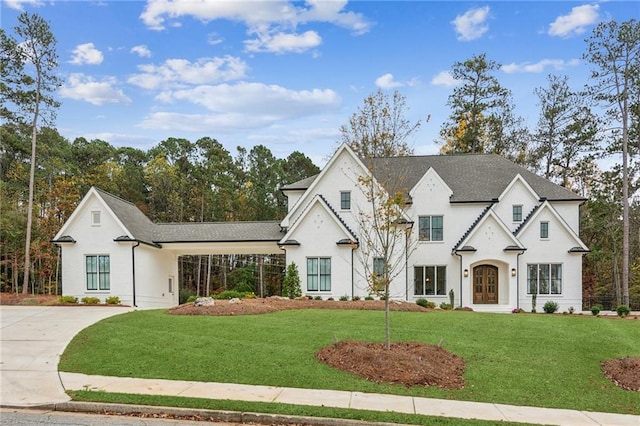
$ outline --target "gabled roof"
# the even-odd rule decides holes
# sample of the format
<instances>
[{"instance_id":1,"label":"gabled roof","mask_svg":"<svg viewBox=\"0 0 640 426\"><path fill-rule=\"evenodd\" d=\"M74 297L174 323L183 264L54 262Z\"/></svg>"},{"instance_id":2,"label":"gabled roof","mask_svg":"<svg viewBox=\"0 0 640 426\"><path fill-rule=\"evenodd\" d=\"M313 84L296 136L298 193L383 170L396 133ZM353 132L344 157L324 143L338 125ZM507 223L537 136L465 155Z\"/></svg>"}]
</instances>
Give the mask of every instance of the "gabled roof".
<instances>
[{"instance_id":1,"label":"gabled roof","mask_svg":"<svg viewBox=\"0 0 640 426\"><path fill-rule=\"evenodd\" d=\"M500 197L513 180L519 174L540 198L545 198L551 201L585 201L582 197L496 154L458 154L450 155L412 156L381 158L374 159L373 164L374 175L384 186L396 188L398 182L402 182L407 192L416 185L429 168L433 168L452 190L451 202L489 202Z\"/></svg>"},{"instance_id":2,"label":"gabled roof","mask_svg":"<svg viewBox=\"0 0 640 426\"><path fill-rule=\"evenodd\" d=\"M347 237L337 241L338 244L346 242L347 239L357 243L358 240L355 234L347 225L337 212L321 194L317 194L312 199L305 207L299 218L280 240L280 245L298 245L297 241L292 238L300 224L304 222L304 217L311 211L313 206L320 205L330 216L342 231L345 237Z\"/></svg>"},{"instance_id":3,"label":"gabled roof","mask_svg":"<svg viewBox=\"0 0 640 426\"><path fill-rule=\"evenodd\" d=\"M490 218L494 220L502 231L505 236L510 240L510 244L502 249L506 251L525 250L526 249L504 223L495 213L490 206L483 210L483 211L463 237L454 248L453 252L466 251L461 248L468 247L468 243L478 230L482 228L483 224Z\"/></svg>"},{"instance_id":4,"label":"gabled roof","mask_svg":"<svg viewBox=\"0 0 640 426\"><path fill-rule=\"evenodd\" d=\"M309 187L315 180L320 174L317 174L301 180L296 182L284 185L280 189L281 191L294 190L305 190L309 188Z\"/></svg>"},{"instance_id":5,"label":"gabled roof","mask_svg":"<svg viewBox=\"0 0 640 426\"><path fill-rule=\"evenodd\" d=\"M94 187L93 189L97 192L104 202L114 214L131 235L132 239L151 244L153 241L153 222L132 203L100 189Z\"/></svg>"}]
</instances>

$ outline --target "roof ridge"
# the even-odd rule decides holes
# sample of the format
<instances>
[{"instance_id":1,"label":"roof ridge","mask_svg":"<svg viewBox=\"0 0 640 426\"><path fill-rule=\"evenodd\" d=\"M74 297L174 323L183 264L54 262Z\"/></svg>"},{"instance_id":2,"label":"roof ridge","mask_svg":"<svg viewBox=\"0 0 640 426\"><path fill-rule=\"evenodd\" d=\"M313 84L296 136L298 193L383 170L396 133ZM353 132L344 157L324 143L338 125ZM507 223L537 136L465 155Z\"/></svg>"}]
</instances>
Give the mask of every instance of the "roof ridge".
<instances>
[{"instance_id":1,"label":"roof ridge","mask_svg":"<svg viewBox=\"0 0 640 426\"><path fill-rule=\"evenodd\" d=\"M102 195L106 195L119 201L128 204L137 208L139 207L132 202L124 199L100 188L95 186L93 186L94 189Z\"/></svg>"}]
</instances>

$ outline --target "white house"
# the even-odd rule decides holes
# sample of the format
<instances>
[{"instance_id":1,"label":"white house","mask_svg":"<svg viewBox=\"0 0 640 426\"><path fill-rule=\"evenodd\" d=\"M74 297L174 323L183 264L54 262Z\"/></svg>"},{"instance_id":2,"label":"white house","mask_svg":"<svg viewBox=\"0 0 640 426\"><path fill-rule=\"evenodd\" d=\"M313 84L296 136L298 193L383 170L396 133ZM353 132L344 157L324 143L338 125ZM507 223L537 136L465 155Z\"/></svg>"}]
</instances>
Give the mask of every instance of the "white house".
<instances>
[{"instance_id":1,"label":"white house","mask_svg":"<svg viewBox=\"0 0 640 426\"><path fill-rule=\"evenodd\" d=\"M470 307L478 311L508 312L515 308L532 309L532 292L537 292L538 311L547 300L556 300L561 310L582 309L582 254L589 251L579 237L579 208L585 199L497 155L413 156L377 159L367 168L348 146L342 145L318 175L284 186L281 191L288 197L288 212L283 221L223 223L154 224L133 204L95 188L90 190L53 240L62 250L62 294L79 296L96 295L103 299L110 295L118 296L123 302L141 307L163 307L177 305L177 257L184 254L235 253L286 253L287 263L296 262L299 270L304 295L330 298L365 296L371 292L367 277L378 265L362 263L380 260L366 255L365 236L372 230L363 228L362 214L372 209L358 181L373 174L374 183L384 190L405 192L409 201L404 208L403 224L411 230L393 257L399 266L390 287L391 298L413 301L423 298L439 303L449 301L449 293L453 290L455 306Z\"/></svg>"},{"instance_id":2,"label":"white house","mask_svg":"<svg viewBox=\"0 0 640 426\"><path fill-rule=\"evenodd\" d=\"M537 310L548 300L557 301L560 310L582 309L582 254L589 251L579 237L579 208L585 199L497 155L412 156L377 159L368 167L344 144L318 175L281 188L289 200L289 212L280 224L286 232L280 243L286 251L287 263L294 262L298 265L305 295L322 297L365 296L370 292L366 271L376 271L376 265L363 266L363 262L377 262L370 256L364 256L363 235L371 231L360 218L372 210L358 177L370 176L370 169L382 188L406 191L410 201L405 208L406 222L413 229L403 246L400 242L399 270L390 286L390 297L412 301L423 298L439 303L449 301L449 292L453 290L455 305L481 311L510 311L515 308L532 309L532 292L537 292Z\"/></svg>"}]
</instances>

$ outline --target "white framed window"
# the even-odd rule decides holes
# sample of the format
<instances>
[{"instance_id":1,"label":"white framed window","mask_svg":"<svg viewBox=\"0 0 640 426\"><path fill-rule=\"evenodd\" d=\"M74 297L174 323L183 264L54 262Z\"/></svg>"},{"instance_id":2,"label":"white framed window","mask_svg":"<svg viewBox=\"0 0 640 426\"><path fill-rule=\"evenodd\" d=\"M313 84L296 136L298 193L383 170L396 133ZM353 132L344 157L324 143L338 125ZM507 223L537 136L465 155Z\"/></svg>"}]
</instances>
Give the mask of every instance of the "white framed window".
<instances>
[{"instance_id":1,"label":"white framed window","mask_svg":"<svg viewBox=\"0 0 640 426\"><path fill-rule=\"evenodd\" d=\"M100 226L101 224L101 212L99 211L92 211L91 214L91 225L94 226Z\"/></svg>"},{"instance_id":2,"label":"white framed window","mask_svg":"<svg viewBox=\"0 0 640 426\"><path fill-rule=\"evenodd\" d=\"M86 289L89 291L106 291L110 290L110 255L86 255L85 258L86 284Z\"/></svg>"},{"instance_id":3,"label":"white framed window","mask_svg":"<svg viewBox=\"0 0 640 426\"><path fill-rule=\"evenodd\" d=\"M544 222L540 222L540 238L543 239L548 239L549 237L549 222L543 221Z\"/></svg>"},{"instance_id":4,"label":"white framed window","mask_svg":"<svg viewBox=\"0 0 640 426\"><path fill-rule=\"evenodd\" d=\"M518 223L523 221L522 210L523 205L513 205L512 208L512 219L514 223Z\"/></svg>"},{"instance_id":5,"label":"white framed window","mask_svg":"<svg viewBox=\"0 0 640 426\"><path fill-rule=\"evenodd\" d=\"M351 192L349 191L341 191L340 194L340 202L341 210L350 210L351 202Z\"/></svg>"},{"instance_id":6,"label":"white framed window","mask_svg":"<svg viewBox=\"0 0 640 426\"><path fill-rule=\"evenodd\" d=\"M168 279L168 293L173 294L174 290L174 280L173 276L169 276Z\"/></svg>"},{"instance_id":7,"label":"white framed window","mask_svg":"<svg viewBox=\"0 0 640 426\"><path fill-rule=\"evenodd\" d=\"M435 295L446 295L446 266L416 266L414 269L414 295L418 296Z\"/></svg>"},{"instance_id":8,"label":"white framed window","mask_svg":"<svg viewBox=\"0 0 640 426\"><path fill-rule=\"evenodd\" d=\"M557 295L562 294L562 264L527 264L527 293L532 295L535 291L538 294L548 294Z\"/></svg>"},{"instance_id":9,"label":"white framed window","mask_svg":"<svg viewBox=\"0 0 640 426\"><path fill-rule=\"evenodd\" d=\"M443 241L443 216L440 215L436 216L419 216L419 241Z\"/></svg>"},{"instance_id":10,"label":"white framed window","mask_svg":"<svg viewBox=\"0 0 640 426\"><path fill-rule=\"evenodd\" d=\"M327 292L331 291L331 258L315 257L307 258L307 292Z\"/></svg>"}]
</instances>

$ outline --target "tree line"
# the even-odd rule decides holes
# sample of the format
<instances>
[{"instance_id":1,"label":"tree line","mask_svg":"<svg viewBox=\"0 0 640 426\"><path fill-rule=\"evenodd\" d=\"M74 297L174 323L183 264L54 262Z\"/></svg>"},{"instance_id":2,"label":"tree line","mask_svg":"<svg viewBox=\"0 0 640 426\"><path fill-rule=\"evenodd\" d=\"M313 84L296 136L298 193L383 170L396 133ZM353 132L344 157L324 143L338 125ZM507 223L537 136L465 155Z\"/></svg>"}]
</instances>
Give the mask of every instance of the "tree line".
<instances>
[{"instance_id":1,"label":"tree line","mask_svg":"<svg viewBox=\"0 0 640 426\"><path fill-rule=\"evenodd\" d=\"M0 284L3 290L24 291L45 292L57 287L57 255L49 241L70 214L92 184L134 203L155 222L254 220L279 219L286 213L286 200L277 187L318 173L318 169L304 153L294 152L285 159L276 159L266 146L238 147L233 156L215 138L205 137L195 141L170 137L146 151L130 147L114 147L107 141L78 138L70 143L52 125L59 105L54 94L60 83L54 72L57 62L55 39L44 19L26 12L20 15L13 37L0 28L2 84L0 88L1 144L0 172L1 220ZM577 193L589 200L582 206L581 237L593 251L584 257L583 280L585 298L629 304L630 297L640 297L640 200L636 193L640 187L640 119L640 25L634 19L621 23L613 21L600 23L585 42L584 60L592 70L586 87L572 87L567 76L549 74L546 86L533 89L540 117L532 129L517 114L510 90L500 84L497 74L502 65L481 53L452 65L451 74L458 82L448 99L449 117L441 126L439 141L441 154L496 152ZM404 155L413 153L406 140L422 123L411 123L405 118L406 106L404 95L379 91L365 98L363 105L341 129L342 139L364 158L386 155ZM613 159L614 167L601 171L601 159Z\"/></svg>"}]
</instances>

